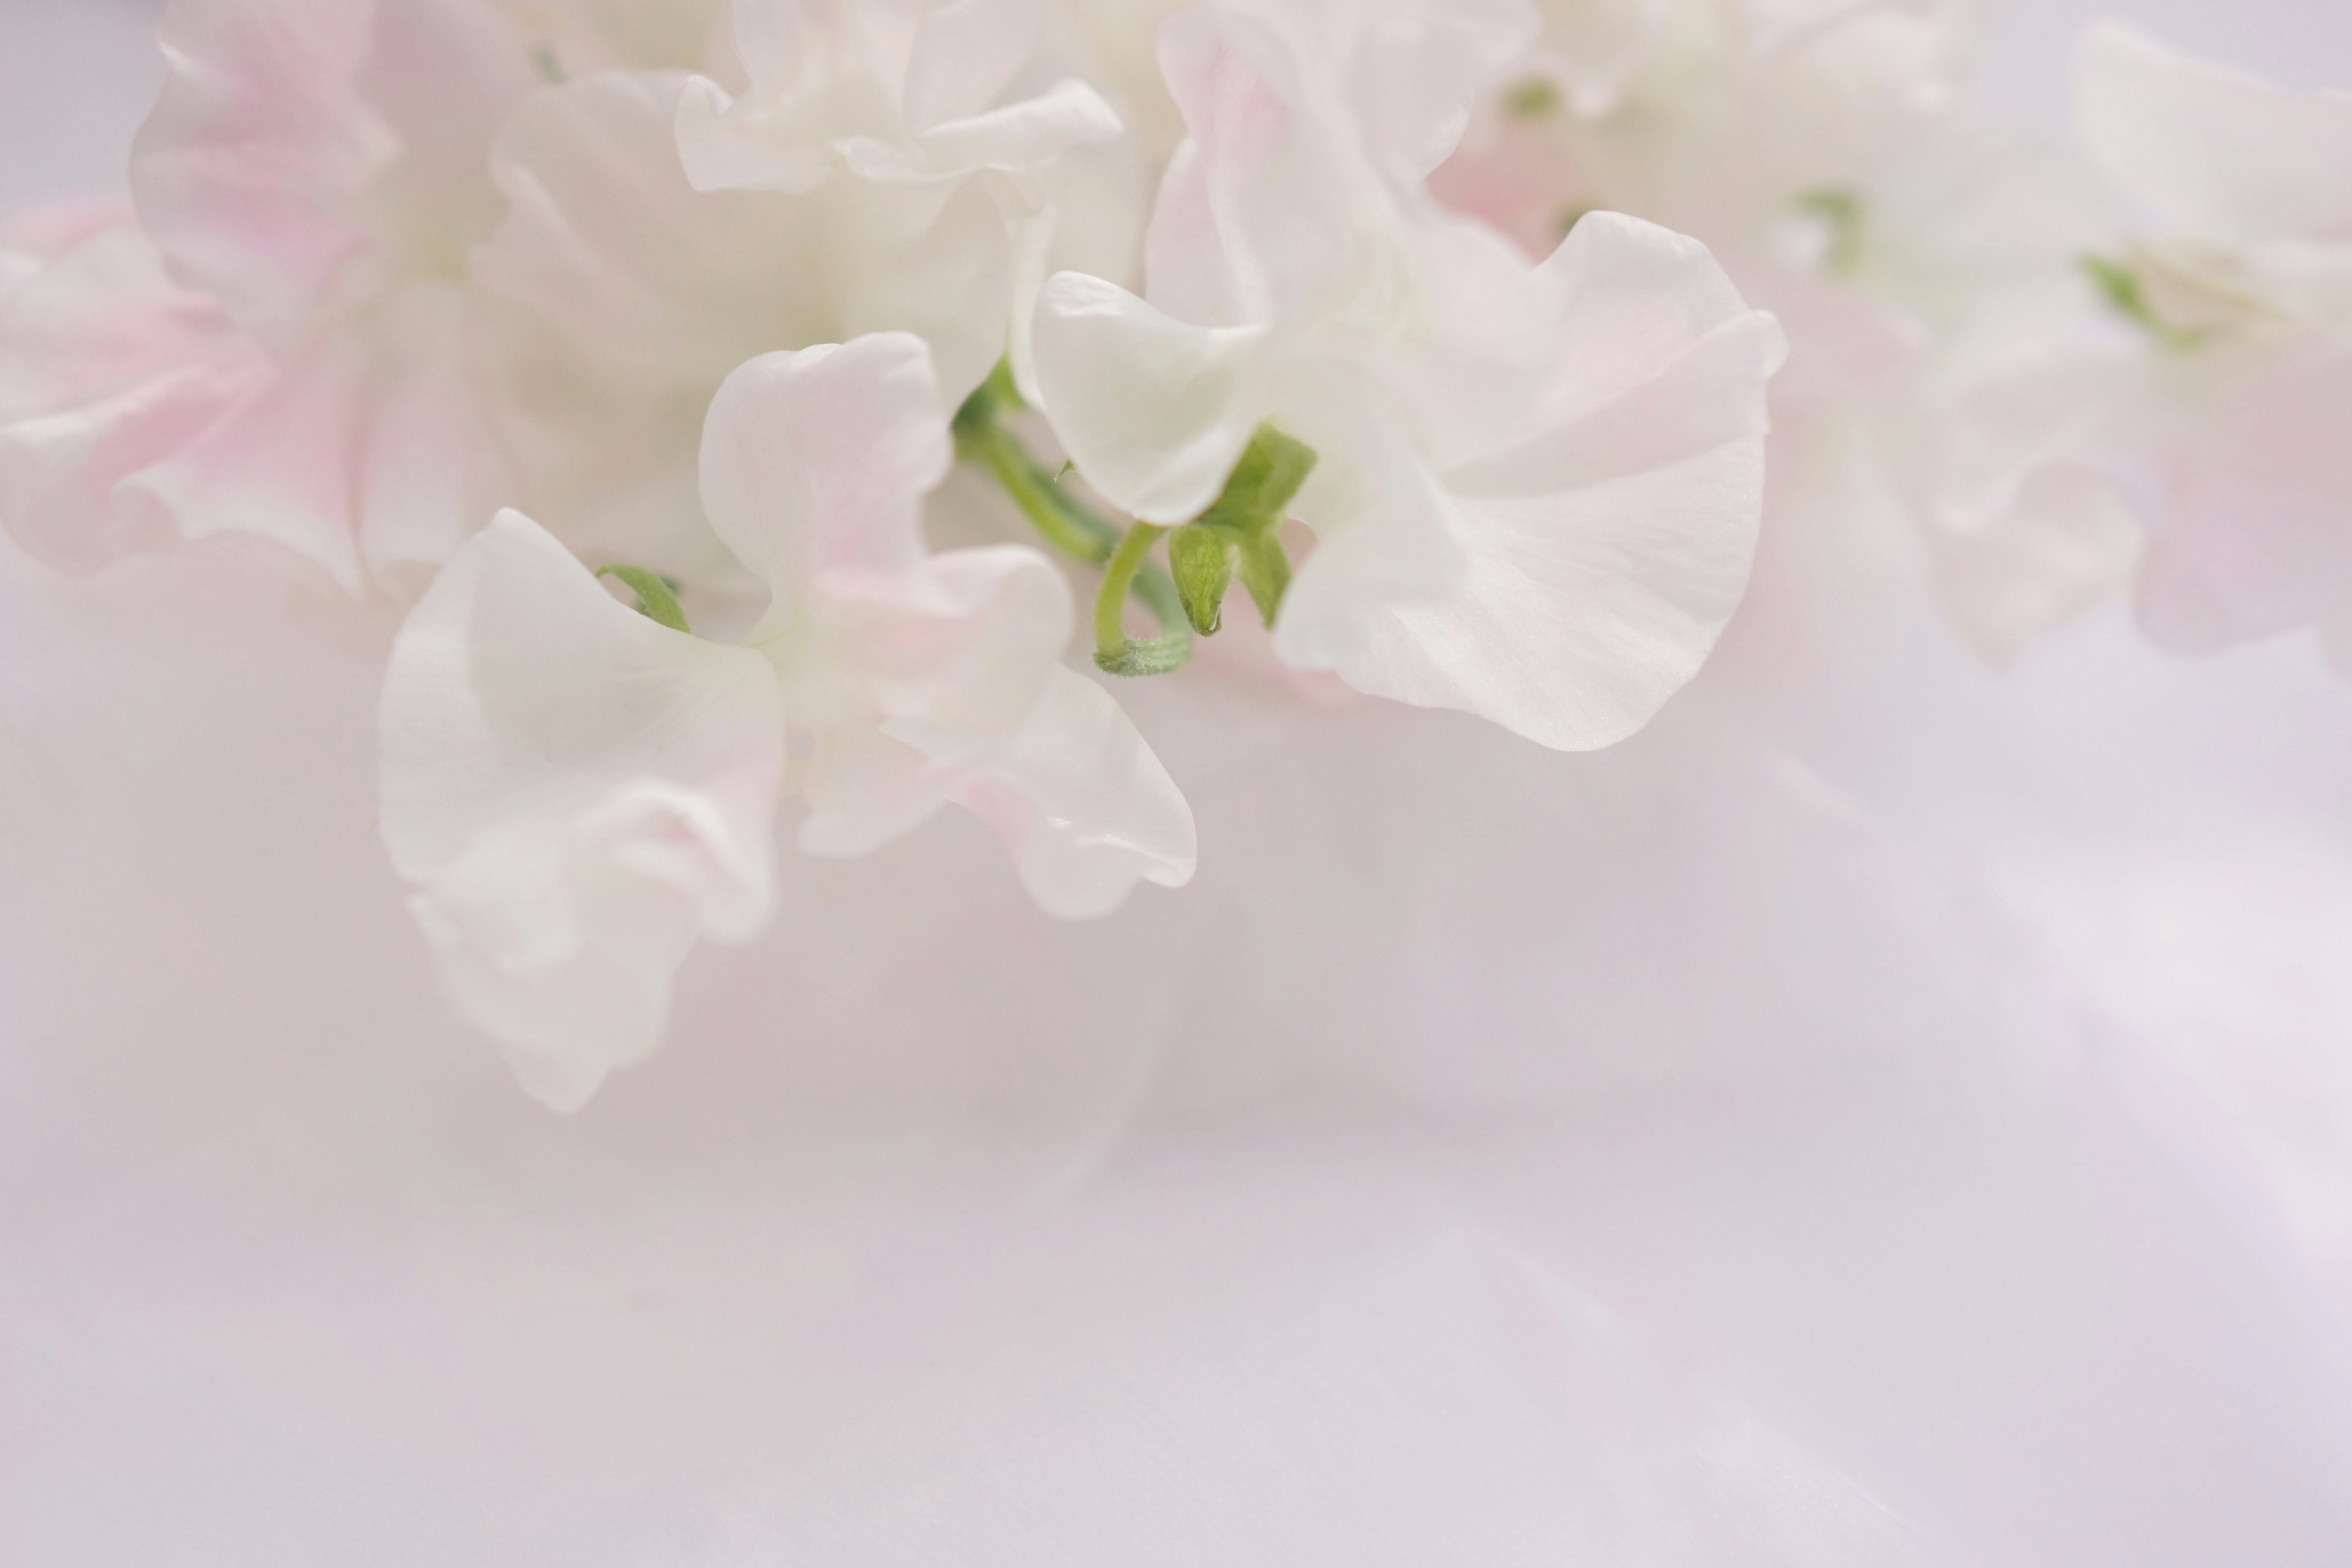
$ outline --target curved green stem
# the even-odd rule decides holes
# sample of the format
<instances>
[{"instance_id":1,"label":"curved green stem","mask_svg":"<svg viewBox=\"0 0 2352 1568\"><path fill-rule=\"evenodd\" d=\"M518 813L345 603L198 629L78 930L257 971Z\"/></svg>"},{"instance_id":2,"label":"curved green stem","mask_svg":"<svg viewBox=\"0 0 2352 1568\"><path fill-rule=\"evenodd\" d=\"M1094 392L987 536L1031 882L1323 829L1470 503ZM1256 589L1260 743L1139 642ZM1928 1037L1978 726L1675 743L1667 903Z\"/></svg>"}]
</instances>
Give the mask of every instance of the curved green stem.
<instances>
[{"instance_id":1,"label":"curved green stem","mask_svg":"<svg viewBox=\"0 0 2352 1568\"><path fill-rule=\"evenodd\" d=\"M1153 607L1161 624L1161 637L1145 643L1129 639L1124 628L1124 612L1130 591L1139 591L1139 577L1153 547L1168 529L1139 522L1121 540L1107 566L1095 608L1096 662L1105 672L1125 676L1148 676L1170 672L1190 660L1193 639L1178 598L1171 616Z\"/></svg>"},{"instance_id":2,"label":"curved green stem","mask_svg":"<svg viewBox=\"0 0 2352 1568\"><path fill-rule=\"evenodd\" d=\"M1139 676L1170 672L1190 660L1192 644L1181 597L1168 574L1144 558L1163 528L1124 530L1072 496L1003 422L1003 414L1023 407L1007 367L1000 366L996 374L969 399L953 421L959 456L985 468L1049 545L1082 562L1111 570L1119 585L1114 595L1108 580L1097 605L1097 664L1110 673ZM1101 638L1101 603L1109 602L1114 629L1129 593L1142 603L1162 629L1162 637L1149 643L1133 643L1118 628L1108 643ZM1116 563L1138 533L1145 535L1123 568Z\"/></svg>"}]
</instances>

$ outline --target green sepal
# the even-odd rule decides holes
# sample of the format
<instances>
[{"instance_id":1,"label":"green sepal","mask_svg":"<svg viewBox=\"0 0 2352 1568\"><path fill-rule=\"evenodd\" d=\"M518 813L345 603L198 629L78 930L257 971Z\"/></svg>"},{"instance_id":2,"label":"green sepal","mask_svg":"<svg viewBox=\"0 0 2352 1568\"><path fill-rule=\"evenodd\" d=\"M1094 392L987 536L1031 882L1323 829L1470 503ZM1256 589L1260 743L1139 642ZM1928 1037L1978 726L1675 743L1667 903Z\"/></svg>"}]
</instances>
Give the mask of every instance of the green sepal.
<instances>
[{"instance_id":1,"label":"green sepal","mask_svg":"<svg viewBox=\"0 0 2352 1568\"><path fill-rule=\"evenodd\" d=\"M1203 637L1215 635L1221 627L1222 605L1232 584L1239 545L1228 531L1190 525L1176 531L1170 542L1170 565L1188 620L1196 633Z\"/></svg>"},{"instance_id":2,"label":"green sepal","mask_svg":"<svg viewBox=\"0 0 2352 1568\"><path fill-rule=\"evenodd\" d=\"M657 574L638 567L614 564L602 567L595 575L614 578L631 590L639 600L639 613L660 625L681 633L691 633L689 623L679 603L674 584Z\"/></svg>"},{"instance_id":3,"label":"green sepal","mask_svg":"<svg viewBox=\"0 0 2352 1568\"><path fill-rule=\"evenodd\" d=\"M1239 574L1269 630L1275 626L1293 574L1290 562L1277 532L1271 531L1244 541L1239 547Z\"/></svg>"},{"instance_id":4,"label":"green sepal","mask_svg":"<svg viewBox=\"0 0 2352 1568\"><path fill-rule=\"evenodd\" d=\"M1315 450L1268 423L1260 426L1228 480L1222 496L1194 523L1194 527L1223 529L1252 537L1278 528L1290 506L1320 461Z\"/></svg>"}]
</instances>

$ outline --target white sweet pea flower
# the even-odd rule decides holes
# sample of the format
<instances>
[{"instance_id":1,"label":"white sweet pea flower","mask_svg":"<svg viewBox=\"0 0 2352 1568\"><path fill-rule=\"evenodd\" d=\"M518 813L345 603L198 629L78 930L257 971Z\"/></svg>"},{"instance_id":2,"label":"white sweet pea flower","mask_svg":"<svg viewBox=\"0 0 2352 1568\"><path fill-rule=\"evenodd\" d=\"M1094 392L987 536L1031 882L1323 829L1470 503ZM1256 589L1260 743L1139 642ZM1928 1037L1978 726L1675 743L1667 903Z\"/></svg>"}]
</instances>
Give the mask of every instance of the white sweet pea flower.
<instances>
[{"instance_id":1,"label":"white sweet pea flower","mask_svg":"<svg viewBox=\"0 0 2352 1568\"><path fill-rule=\"evenodd\" d=\"M1540 254L1579 213L1595 208L1632 213L1700 237L1723 254L1763 256L1786 243L1792 200L1864 191L1923 129L1952 106L1990 20L1986 0L1538 0L1545 27L1536 47L1482 111L1461 153L1437 183L1449 205L1487 218Z\"/></svg>"},{"instance_id":2,"label":"white sweet pea flower","mask_svg":"<svg viewBox=\"0 0 2352 1568\"><path fill-rule=\"evenodd\" d=\"M2007 652L2053 621L2137 582L2141 622L2158 642L2191 653L2315 625L2339 642L2352 632L2352 530L2340 521L2352 468L2341 434L2352 411L2352 95L2295 92L2186 58L2118 24L2086 29L2076 57L2076 141L2123 217L2116 232L2063 259L2067 305L2053 311L2046 280L2033 292L2042 301L1970 352L1944 377L1922 445L1947 582L1966 625L1991 627Z\"/></svg>"},{"instance_id":3,"label":"white sweet pea flower","mask_svg":"<svg viewBox=\"0 0 2352 1568\"><path fill-rule=\"evenodd\" d=\"M613 599L558 542L517 512L508 510L457 554L408 618L396 645L383 700L383 825L395 869L415 889L411 907L435 952L454 1003L500 1045L527 1090L560 1110L583 1105L609 1073L651 1053L665 1028L672 974L698 938L748 942L764 927L773 903L773 816L785 759L772 670L754 651L716 646L659 626Z\"/></svg>"},{"instance_id":4,"label":"white sweet pea flower","mask_svg":"<svg viewBox=\"0 0 2352 1568\"><path fill-rule=\"evenodd\" d=\"M739 96L706 78L687 82L677 110L677 142L690 183L700 191L767 191L799 196L832 196L811 219L833 260L835 284L878 312L914 308L938 295L933 339L947 385L959 394L978 385L1007 348L1007 325L1025 321L1053 238L1055 172L1069 153L1118 138L1121 121L1094 88L1072 78L1024 96L1015 85L1036 54L1045 0L735 0L734 39L750 87ZM1017 360L1026 359L1016 330L1011 335Z\"/></svg>"},{"instance_id":5,"label":"white sweet pea flower","mask_svg":"<svg viewBox=\"0 0 2352 1568\"><path fill-rule=\"evenodd\" d=\"M1213 502L1255 433L1268 421L1321 458L1294 510L1317 538L1280 613L1275 646L1295 667L1331 670L1369 693L1477 713L1549 747L1594 749L1630 735L1696 672L1744 593L1762 500L1765 385L1784 353L1774 321L1746 308L1702 246L1633 219L1596 214L1538 268L1486 226L1439 213L1417 184L1445 155L1487 68L1517 48L1508 7L1485 14L1402 4L1322 17L1302 37L1223 8L1187 11L1162 32L1162 66L1192 132L1171 171L1150 236L1149 303L1098 279L1065 273L1048 285L1037 325L1040 380L1055 426L1088 481L1149 523L1183 523ZM1405 72L1425 58L1437 83L1416 89Z\"/></svg>"},{"instance_id":6,"label":"white sweet pea flower","mask_svg":"<svg viewBox=\"0 0 2352 1568\"><path fill-rule=\"evenodd\" d=\"M891 331L915 332L930 345L950 400L960 401L1021 341L1049 242L1069 263L1136 250L1146 198L1139 167L1090 167L1086 226L1057 225L1051 208L1073 157L1118 152L1087 140L1116 132L1117 121L1076 86L1037 100L1007 94L1001 73L1047 73L1034 16L992 8L881 6L792 11L787 37L809 40L794 71L778 74L772 30L789 8L744 5L737 20L764 84L736 97L709 79L649 70L593 72L533 96L514 114L490 156L508 214L473 261L477 280L537 326L538 341L505 393L530 510L575 546L621 552L682 578L707 583L730 564L694 503L702 413L726 375L755 355ZM688 171L711 138L749 165L701 190ZM968 102L1013 97L963 121L939 121L930 110L959 91ZM954 131L983 121L1036 132L1021 147ZM1099 242L1061 247L1079 226L1109 231ZM984 58L963 47L986 20ZM647 538L646 519L659 516L673 525ZM920 130L903 105L929 104Z\"/></svg>"},{"instance_id":7,"label":"white sweet pea flower","mask_svg":"<svg viewBox=\"0 0 2352 1568\"><path fill-rule=\"evenodd\" d=\"M663 1027L671 977L695 940L750 941L772 907L774 816L789 732L813 740L803 848L818 855L862 855L915 828L947 803L965 805L1002 836L1042 906L1072 918L1108 913L1143 879L1175 888L1190 879L1196 854L1192 816L1167 774L1106 691L1057 664L1073 624L1067 584L1036 552L1012 545L929 553L921 538L922 504L953 461L948 415L925 344L909 335L890 334L752 361L729 380L711 407L702 460L704 508L744 567L771 588L771 608L740 647L707 642L624 606L540 526L509 510L458 553L413 614L396 644L383 705L385 836L459 1007L506 1047L528 1089L560 1108L581 1104L608 1072L654 1049Z\"/></svg>"},{"instance_id":8,"label":"white sweet pea flower","mask_svg":"<svg viewBox=\"0 0 2352 1568\"><path fill-rule=\"evenodd\" d=\"M2344 646L2352 636L2352 527L2343 514L2352 482L2352 92L2293 93L2246 74L2195 61L2118 24L2087 29L2076 60L2076 132L2091 164L2149 228L2110 288L2135 289L2151 320L2140 348L2147 368L2138 398L2157 404L2132 483L2140 490L2152 543L2139 594L2143 621L2159 640L2193 652L2320 623Z\"/></svg>"},{"instance_id":9,"label":"white sweet pea flower","mask_svg":"<svg viewBox=\"0 0 2352 1568\"><path fill-rule=\"evenodd\" d=\"M548 79L598 63L672 58L716 19L703 0L172 0L159 29L169 72L162 97L134 145L130 175L144 237L121 225L59 257L14 300L0 342L15 367L0 417L0 521L45 561L71 569L97 568L130 550L232 531L260 535L304 555L357 597L439 563L520 487L505 432L508 335L502 307L472 287L468 252L494 231L506 205L491 176L489 148L512 112Z\"/></svg>"}]
</instances>

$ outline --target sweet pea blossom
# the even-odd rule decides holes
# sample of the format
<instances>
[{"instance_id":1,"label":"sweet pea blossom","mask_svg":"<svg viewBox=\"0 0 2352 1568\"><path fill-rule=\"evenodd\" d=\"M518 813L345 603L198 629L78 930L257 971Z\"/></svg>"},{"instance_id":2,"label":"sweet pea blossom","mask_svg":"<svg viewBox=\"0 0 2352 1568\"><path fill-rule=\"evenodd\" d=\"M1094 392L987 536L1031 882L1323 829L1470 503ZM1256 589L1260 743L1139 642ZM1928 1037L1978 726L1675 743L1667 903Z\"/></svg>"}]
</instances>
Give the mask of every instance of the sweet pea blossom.
<instances>
[{"instance_id":1,"label":"sweet pea blossom","mask_svg":"<svg viewBox=\"0 0 2352 1568\"><path fill-rule=\"evenodd\" d=\"M1482 109L1461 151L1436 181L1447 205L1486 217L1542 254L1578 214L1597 208L1631 213L1699 237L1722 252L1759 258L1791 242L1791 221L1805 218L1804 197L1855 197L1952 105L1989 17L1983 0L1539 0L1544 27L1535 47Z\"/></svg>"},{"instance_id":2,"label":"sweet pea blossom","mask_svg":"<svg viewBox=\"0 0 2352 1568\"><path fill-rule=\"evenodd\" d=\"M2352 642L2352 534L2339 516L2352 471L2342 433L2352 412L2352 95L2296 92L2184 57L2129 28L2107 23L2085 31L2075 62L2076 142L2121 215L2120 238L2077 258L2071 315L2035 314L1954 378L1930 416L1928 447L1938 516L1959 519L1987 546L1954 556L1964 614L1980 618L2011 605L2016 640L2136 576L2141 624L2162 644L2194 653L2315 624L2338 649ZM2039 605L2050 612L2038 619L2014 614Z\"/></svg>"},{"instance_id":3,"label":"sweet pea blossom","mask_svg":"<svg viewBox=\"0 0 2352 1568\"><path fill-rule=\"evenodd\" d=\"M748 942L772 910L776 799L790 754L799 754L807 853L862 855L915 828L947 803L964 805L999 833L1040 905L1067 919L1108 914L1141 881L1182 886L1196 859L1192 817L1164 770L1107 692L1057 663L1073 625L1067 584L1036 551L1010 544L929 553L921 537L922 503L953 462L948 412L925 344L901 333L753 360L730 377L711 406L702 456L703 507L721 538L772 595L767 613L740 646L706 641L625 606L544 529L509 510L456 555L408 619L394 653L383 704L384 835L457 1005L504 1047L527 1089L559 1109L583 1104L610 1071L643 1058L659 1043L673 973L697 939Z\"/></svg>"},{"instance_id":4,"label":"sweet pea blossom","mask_svg":"<svg viewBox=\"0 0 2352 1568\"><path fill-rule=\"evenodd\" d=\"M1056 429L1090 484L1148 523L1185 523L1214 501L1257 431L1270 424L1319 458L1295 510L1317 540L1280 611L1275 647L1296 668L1332 670L1363 692L1480 714L1546 746L1603 747L1638 730L1697 670L1744 592L1762 500L1765 388L1784 351L1773 320L1747 309L1702 245L1640 221L1595 214L1538 267L1487 226L1440 212L1420 184L1448 154L1486 81L1525 46L1522 8L1395 5L1266 16L1202 6L1175 17L1161 33L1162 69L1192 133L1172 163L1150 237L1148 300L1096 278L1064 273L1047 286L1038 321L1039 379Z\"/></svg>"},{"instance_id":5,"label":"sweet pea blossom","mask_svg":"<svg viewBox=\"0 0 2352 1568\"><path fill-rule=\"evenodd\" d=\"M173 0L160 30L169 76L133 150L131 174L139 223L121 222L46 263L0 331L12 370L0 421L0 521L34 553L61 568L91 570L134 550L234 531L267 537L306 557L356 597L432 568L521 485L505 434L508 331L499 304L471 287L469 251L492 233L504 209L488 153L511 112L550 78L607 64L699 61L717 15L701 0Z\"/></svg>"},{"instance_id":6,"label":"sweet pea blossom","mask_svg":"<svg viewBox=\"0 0 2352 1568\"><path fill-rule=\"evenodd\" d=\"M695 469L704 409L728 374L755 355L887 331L914 331L930 345L950 400L961 400L1018 343L1045 253L1060 232L1053 208L1068 162L1118 133L1118 117L1074 80L1034 99L1009 93L1008 77L1043 71L1035 6L805 5L744 0L721 35L728 82L671 70L593 71L534 95L511 117L488 159L507 215L473 260L476 279L536 329L504 392L531 511L574 545L615 552L691 582L711 582L733 564L698 513ZM1114 230L1139 228L1142 195L1120 193L1115 170L1089 205ZM1135 241L1114 231L1108 247L1131 251Z\"/></svg>"}]
</instances>

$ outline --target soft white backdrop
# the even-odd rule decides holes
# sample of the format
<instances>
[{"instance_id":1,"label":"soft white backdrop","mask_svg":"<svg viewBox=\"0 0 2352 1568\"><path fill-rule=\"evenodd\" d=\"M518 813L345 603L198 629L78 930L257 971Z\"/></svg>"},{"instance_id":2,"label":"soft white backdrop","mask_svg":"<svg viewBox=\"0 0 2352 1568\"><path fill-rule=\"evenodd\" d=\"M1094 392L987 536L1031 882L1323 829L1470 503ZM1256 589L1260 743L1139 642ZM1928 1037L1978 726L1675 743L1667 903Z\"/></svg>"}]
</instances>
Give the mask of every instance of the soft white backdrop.
<instances>
[{"instance_id":1,"label":"soft white backdrop","mask_svg":"<svg viewBox=\"0 0 2352 1568\"><path fill-rule=\"evenodd\" d=\"M1139 718L1194 799L1208 851L1201 884L1091 929L1032 916L980 831L947 824L868 864L795 868L782 929L753 951L697 960L670 1049L572 1121L545 1117L442 1009L373 835L372 651L257 552L214 548L67 584L0 551L0 1563L52 1565L1262 1564L2333 1568L2352 1529L2352 693L2302 640L2191 665L2148 652L2116 611L1992 673L1943 629L1898 540L1822 524L1811 618L1759 626L1648 736L1601 758L1561 759L1446 716L1297 705L1200 671L1136 699ZM154 74L135 4L8 0L0 14L0 204L109 189ZM2296 82L2352 84L2352 13L2319 1L2148 0L2108 8ZM2072 3L2017 6L1987 97L2055 122Z\"/></svg>"}]
</instances>

